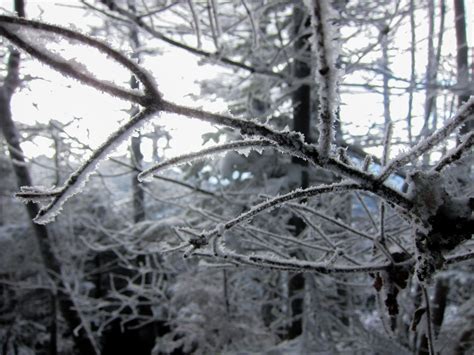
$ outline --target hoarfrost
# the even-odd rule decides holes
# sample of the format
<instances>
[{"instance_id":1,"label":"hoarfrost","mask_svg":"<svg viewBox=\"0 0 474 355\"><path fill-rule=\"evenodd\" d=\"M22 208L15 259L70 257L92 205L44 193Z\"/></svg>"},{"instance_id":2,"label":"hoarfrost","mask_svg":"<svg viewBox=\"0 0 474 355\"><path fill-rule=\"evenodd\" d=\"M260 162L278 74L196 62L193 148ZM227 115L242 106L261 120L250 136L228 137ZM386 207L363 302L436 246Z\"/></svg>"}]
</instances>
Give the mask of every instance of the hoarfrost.
<instances>
[{"instance_id":1,"label":"hoarfrost","mask_svg":"<svg viewBox=\"0 0 474 355\"><path fill-rule=\"evenodd\" d=\"M40 210L33 222L40 224L46 224L53 221L57 215L61 212L63 206L66 201L76 194L80 193L87 182L91 174L98 168L99 164L109 156L119 145L130 137L136 129L140 127L145 121L151 117L154 111L150 109L145 109L133 117L130 121L109 137L107 141L103 143L81 167L72 174L64 184L59 195L54 198L53 201L44 208Z\"/></svg>"},{"instance_id":2,"label":"hoarfrost","mask_svg":"<svg viewBox=\"0 0 474 355\"><path fill-rule=\"evenodd\" d=\"M179 165L196 161L210 156L212 157L216 155L230 151L249 151L255 147L260 148L270 146L275 146L275 143L264 139L256 139L252 140L247 140L239 141L218 145L195 152L181 155L161 162L141 172L137 177L140 182L152 180L153 175L165 169Z\"/></svg>"}]
</instances>

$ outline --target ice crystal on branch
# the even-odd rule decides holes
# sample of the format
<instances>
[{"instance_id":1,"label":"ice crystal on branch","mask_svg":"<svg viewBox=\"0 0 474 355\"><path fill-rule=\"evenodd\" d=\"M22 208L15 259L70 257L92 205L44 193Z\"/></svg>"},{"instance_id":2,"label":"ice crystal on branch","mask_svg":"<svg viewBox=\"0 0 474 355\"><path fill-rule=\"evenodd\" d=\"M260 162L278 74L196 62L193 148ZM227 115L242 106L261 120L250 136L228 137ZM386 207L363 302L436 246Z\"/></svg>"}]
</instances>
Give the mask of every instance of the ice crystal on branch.
<instances>
[{"instance_id":1,"label":"ice crystal on branch","mask_svg":"<svg viewBox=\"0 0 474 355\"><path fill-rule=\"evenodd\" d=\"M339 75L336 65L336 61L339 54L337 42L334 41L335 35L333 27L333 23L336 15L331 6L330 1L320 0L307 0L306 4L311 14L311 22L313 33L313 50L317 58L317 62L316 79L319 84L319 100L320 104L319 115L319 136L318 140L319 152L324 159L329 155L334 138L334 127L336 112L338 108L339 100L337 90Z\"/></svg>"}]
</instances>

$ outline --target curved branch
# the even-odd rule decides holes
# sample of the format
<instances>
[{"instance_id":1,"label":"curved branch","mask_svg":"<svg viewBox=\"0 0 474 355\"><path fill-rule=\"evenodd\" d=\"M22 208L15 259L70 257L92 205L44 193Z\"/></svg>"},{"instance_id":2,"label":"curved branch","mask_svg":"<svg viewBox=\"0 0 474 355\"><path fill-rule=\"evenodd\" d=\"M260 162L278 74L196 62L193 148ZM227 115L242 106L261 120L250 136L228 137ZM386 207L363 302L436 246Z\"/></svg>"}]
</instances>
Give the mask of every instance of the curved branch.
<instances>
[{"instance_id":1,"label":"curved branch","mask_svg":"<svg viewBox=\"0 0 474 355\"><path fill-rule=\"evenodd\" d=\"M285 259L277 257L264 255L245 255L228 250L220 245L216 245L216 251L218 256L224 259L234 261L241 264L285 271L311 273L320 273L324 274L339 273L366 273L379 271L383 271L392 264L388 263L368 265L344 266L346 265L337 266L319 262L313 262L304 260L290 259ZM193 255L200 256L215 257L216 255L205 252L197 252Z\"/></svg>"},{"instance_id":2,"label":"curved branch","mask_svg":"<svg viewBox=\"0 0 474 355\"><path fill-rule=\"evenodd\" d=\"M329 158L326 160L321 159L317 149L314 145L305 143L301 134L297 132L282 132L276 131L269 127L249 121L222 115L212 113L179 105L163 100L161 107L163 111L174 113L184 116L191 117L215 124L227 126L239 130L242 135L253 136L259 136L273 141L277 144L278 148L292 155L308 161L315 166L319 166L340 174L358 182L360 189L369 190L384 199L407 210L412 207L412 202L403 194L385 185L370 173L362 171L352 166L347 165L333 158Z\"/></svg>"},{"instance_id":3,"label":"curved branch","mask_svg":"<svg viewBox=\"0 0 474 355\"><path fill-rule=\"evenodd\" d=\"M474 132L470 132L464 137L462 143L457 146L446 154L440 160L431 170L433 171L440 172L443 168L452 163L460 159L462 155L468 152L470 148L474 145Z\"/></svg>"},{"instance_id":4,"label":"curved branch","mask_svg":"<svg viewBox=\"0 0 474 355\"><path fill-rule=\"evenodd\" d=\"M378 178L379 183L385 181L391 174L404 165L428 151L445 139L457 128L469 120L474 113L474 97L471 97L466 103L461 106L456 114L441 128L428 137L417 144L406 153L401 155L389 163L381 173Z\"/></svg>"},{"instance_id":5,"label":"curved branch","mask_svg":"<svg viewBox=\"0 0 474 355\"><path fill-rule=\"evenodd\" d=\"M289 201L301 198L306 198L327 193L341 192L359 189L361 188L358 184L349 182L343 182L334 184L319 186L315 186L304 189L297 189L286 194L275 197L267 201L254 206L248 211L222 224L218 224L213 230L205 231L190 240L190 243L197 248L201 247L208 244L210 239L221 236L225 230L228 230L239 224L252 218L259 214L277 207Z\"/></svg>"},{"instance_id":6,"label":"curved branch","mask_svg":"<svg viewBox=\"0 0 474 355\"><path fill-rule=\"evenodd\" d=\"M304 260L276 258L276 257L264 255L245 255L229 251L224 247L217 245L217 250L218 256L224 259L247 265L272 269L296 272L314 273L331 274L335 273L339 274L358 273L371 273L384 270L393 265L390 261L382 264L362 265L349 266L343 265L330 265L323 263L313 262ZM473 253L469 253L447 258L447 263L450 264L474 258ZM193 254L196 256L215 257L214 254L204 251L200 251ZM415 263L413 258L397 265L403 265L411 269Z\"/></svg>"},{"instance_id":7,"label":"curved branch","mask_svg":"<svg viewBox=\"0 0 474 355\"><path fill-rule=\"evenodd\" d=\"M235 151L253 148L261 147L276 146L275 142L259 139L249 140L237 141L220 145L218 145L195 152L185 154L168 159L157 164L141 172L137 177L140 182L151 180L152 175L162 170L181 164L194 161L218 153L226 152L230 150Z\"/></svg>"},{"instance_id":8,"label":"curved branch","mask_svg":"<svg viewBox=\"0 0 474 355\"><path fill-rule=\"evenodd\" d=\"M63 204L70 198L81 191L91 174L96 170L98 166L117 146L130 137L134 130L138 128L152 115L157 111L153 108L146 108L133 117L133 118L113 134L97 149L93 153L91 157L72 174L71 174L62 187L59 188L52 201L45 207L40 210L34 221L39 224L45 224L51 222L62 209Z\"/></svg>"},{"instance_id":9,"label":"curved branch","mask_svg":"<svg viewBox=\"0 0 474 355\"><path fill-rule=\"evenodd\" d=\"M62 73L73 77L89 85L112 94L141 104L146 107L151 101L160 100L161 96L157 90L153 78L139 66L127 58L122 54L103 43L97 40L82 34L59 26L47 24L40 22L13 17L0 15L0 34L11 41L16 45L32 55L44 63L51 66ZM105 83L77 71L68 63L59 60L48 54L44 51L36 48L8 29L13 25L53 33L81 43L94 48L107 55L132 72L144 86L146 95L144 96L114 86L114 85Z\"/></svg>"}]
</instances>

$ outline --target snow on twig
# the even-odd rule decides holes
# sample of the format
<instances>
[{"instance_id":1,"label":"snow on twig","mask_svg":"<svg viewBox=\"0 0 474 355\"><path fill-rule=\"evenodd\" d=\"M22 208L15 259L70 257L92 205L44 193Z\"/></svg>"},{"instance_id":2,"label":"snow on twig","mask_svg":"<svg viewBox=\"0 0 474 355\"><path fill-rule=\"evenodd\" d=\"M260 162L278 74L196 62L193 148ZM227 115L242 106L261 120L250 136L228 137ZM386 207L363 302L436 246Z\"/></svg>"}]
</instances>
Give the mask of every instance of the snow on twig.
<instances>
[{"instance_id":1,"label":"snow on twig","mask_svg":"<svg viewBox=\"0 0 474 355\"><path fill-rule=\"evenodd\" d=\"M386 166L377 179L381 182L385 181L390 175L398 169L431 149L436 145L448 137L452 132L470 119L471 119L474 114L474 97L471 97L466 103L462 105L456 114L441 128L425 139L421 141L405 153L400 155Z\"/></svg>"},{"instance_id":2,"label":"snow on twig","mask_svg":"<svg viewBox=\"0 0 474 355\"><path fill-rule=\"evenodd\" d=\"M23 26L29 28L56 34L92 47L110 56L133 72L142 83L146 91L145 95L135 94L137 99L127 98L133 101L138 101L147 108L142 115L147 116L154 112L161 110L199 119L205 121L238 129L242 135L247 136L260 137L275 142L278 149L284 152L308 161L313 165L323 167L356 181L359 189L369 190L395 205L408 210L411 206L411 201L402 194L378 181L374 176L355 167L331 157L322 159L316 146L305 142L303 137L299 132L276 131L268 126L236 118L207 112L178 105L162 100L151 77L137 65L103 43L76 32L52 25L5 16L0 16L0 29L3 35L16 37L9 29ZM92 155L103 158L109 153L109 144L114 144L115 135ZM63 197L71 195L67 193L54 198L48 209L53 209L52 206L61 206L63 202ZM48 61L49 56L38 49L34 54L40 59ZM94 165L90 162L80 169L80 176ZM70 184L75 185L76 174L72 174ZM123 127L126 132L132 125L133 120ZM39 216L37 221L47 221L45 217ZM60 66L55 68L64 73L64 68ZM85 80L93 80L95 79L85 75ZM43 209L44 214L51 216L49 212ZM29 43L24 42L27 48ZM118 133L123 133L121 128ZM137 117L141 117L140 113Z\"/></svg>"},{"instance_id":3,"label":"snow on twig","mask_svg":"<svg viewBox=\"0 0 474 355\"><path fill-rule=\"evenodd\" d=\"M287 81L291 80L285 74L271 70L273 68L262 68L250 66L242 62L236 61L227 57L224 57L217 52L210 52L198 48L192 47L168 37L159 31L153 26L148 25L141 17L139 17L115 4L112 10L126 17L155 38L160 40L173 46L204 58L214 59L218 63L227 65L244 70L251 73L257 73L281 79ZM217 33L214 37L215 42L217 38ZM219 47L218 42L215 47Z\"/></svg>"},{"instance_id":4,"label":"snow on twig","mask_svg":"<svg viewBox=\"0 0 474 355\"><path fill-rule=\"evenodd\" d=\"M218 248L219 256L226 260L234 261L238 263L258 267L262 267L272 269L299 272L307 272L312 273L316 272L324 274L337 273L366 273L386 270L389 266L393 265L391 261L379 264L359 265L330 265L326 263L284 258L286 259L278 258L273 256L260 254L249 255L245 255L231 251L219 244L215 246ZM453 264L474 258L474 252L464 254L446 257L446 264ZM413 267L415 262L413 257L401 263L398 263L399 266L403 265L408 268ZM214 257L214 255L205 251L200 251L195 253L196 256L201 256Z\"/></svg>"},{"instance_id":5,"label":"snow on twig","mask_svg":"<svg viewBox=\"0 0 474 355\"><path fill-rule=\"evenodd\" d=\"M244 140L218 145L195 152L190 153L171 158L161 162L141 172L137 177L140 182L147 181L151 181L153 174L155 174L162 170L181 164L190 162L220 153L229 151L230 150L234 151L245 150L256 148L272 146L277 146L273 141L271 141L260 139L256 139L252 140Z\"/></svg>"},{"instance_id":6,"label":"snow on twig","mask_svg":"<svg viewBox=\"0 0 474 355\"><path fill-rule=\"evenodd\" d=\"M301 133L297 132L281 132L274 130L268 126L237 118L208 112L192 108L179 105L163 100L162 110L168 112L175 113L183 116L196 118L206 122L230 127L239 130L242 135L247 136L258 136L275 142L278 147L288 154L296 156L300 158L314 163L318 156L317 150L312 146L304 143L304 139ZM302 147L305 147L305 151L303 151ZM310 154L313 158L310 160Z\"/></svg>"},{"instance_id":7,"label":"snow on twig","mask_svg":"<svg viewBox=\"0 0 474 355\"><path fill-rule=\"evenodd\" d=\"M99 41L75 31L70 30L65 28L36 21L13 17L0 15L0 35L8 39L17 46L47 65L62 73L64 75L72 77L87 85L94 87L98 90L106 92L114 96L146 106L152 103L159 103L161 96L156 88L155 80L145 70L127 58L122 54ZM19 33L18 29L24 29L22 28L33 30L38 32L43 31L48 33L52 33L62 38L78 42L82 44L96 49L108 56L132 72L143 85L145 89L145 94L141 94L127 89L121 88L113 84L98 80L90 73L85 73L76 65L63 59L57 55L42 48L37 47L23 38Z\"/></svg>"},{"instance_id":8,"label":"snow on twig","mask_svg":"<svg viewBox=\"0 0 474 355\"><path fill-rule=\"evenodd\" d=\"M320 103L319 116L319 132L318 145L320 154L324 159L328 157L330 153L332 143L334 139L334 128L335 116L339 99L337 94L338 76L338 69L336 68L337 44L333 41L334 33L331 22L334 18L334 12L331 7L330 2L325 0L311 0L307 5L311 13L311 22L313 33L313 50L317 57L317 81L319 84L319 99Z\"/></svg>"},{"instance_id":9,"label":"snow on twig","mask_svg":"<svg viewBox=\"0 0 474 355\"><path fill-rule=\"evenodd\" d=\"M83 164L72 174L71 174L62 187L60 187L57 194L49 204L40 210L34 221L39 224L45 224L53 221L55 217L59 214L62 209L63 204L70 198L81 191L83 187L86 183L89 177L97 168L100 163L108 157L119 145L130 137L136 129L140 127L145 121L151 117L156 110L153 108L147 108L140 112L113 134L97 149L93 153L89 159ZM50 190L45 192L50 194Z\"/></svg>"},{"instance_id":10,"label":"snow on twig","mask_svg":"<svg viewBox=\"0 0 474 355\"><path fill-rule=\"evenodd\" d=\"M61 189L50 188L50 189L43 186L20 186L20 192L16 193L15 196L17 198L21 201L25 203L32 202L37 203L41 202L48 201L56 197L61 193Z\"/></svg>"},{"instance_id":11,"label":"snow on twig","mask_svg":"<svg viewBox=\"0 0 474 355\"><path fill-rule=\"evenodd\" d=\"M463 141L457 146L451 150L446 153L435 166L431 169L432 171L441 172L443 168L457 160L459 160L463 154L468 152L470 148L474 145L474 132L470 132L465 136L463 137Z\"/></svg>"},{"instance_id":12,"label":"snow on twig","mask_svg":"<svg viewBox=\"0 0 474 355\"><path fill-rule=\"evenodd\" d=\"M256 205L251 209L228 221L220 224L211 230L205 231L189 242L197 248L207 245L210 239L216 236L221 236L223 232L252 218L261 213L278 207L287 202L301 198L306 198L322 194L348 191L361 188L358 184L345 181L329 185L315 186L303 189L297 189L283 195L277 196L265 202Z\"/></svg>"},{"instance_id":13,"label":"snow on twig","mask_svg":"<svg viewBox=\"0 0 474 355\"><path fill-rule=\"evenodd\" d=\"M322 262L315 262L303 260L283 258L263 254L245 255L231 251L224 247L218 244L217 246L219 256L227 260L231 260L243 264L259 267L296 272L316 272L325 274L334 273L364 273L384 270L392 264L388 263L367 265L332 265ZM197 255L203 255L200 251Z\"/></svg>"},{"instance_id":14,"label":"snow on twig","mask_svg":"<svg viewBox=\"0 0 474 355\"><path fill-rule=\"evenodd\" d=\"M239 130L242 135L247 136L257 136L274 141L282 152L295 156L307 161L311 164L322 167L354 180L360 184L359 188L365 190L369 190L391 203L408 210L412 205L411 201L402 194L388 186L377 181L376 177L369 173L360 170L353 166L345 164L336 159L331 157L325 160L321 159L318 150L315 145L304 142L303 136L299 132L277 131L268 126L241 119L209 112L176 104L163 100L161 106L162 111L169 112L188 117L192 117L210 123L227 126Z\"/></svg>"}]
</instances>

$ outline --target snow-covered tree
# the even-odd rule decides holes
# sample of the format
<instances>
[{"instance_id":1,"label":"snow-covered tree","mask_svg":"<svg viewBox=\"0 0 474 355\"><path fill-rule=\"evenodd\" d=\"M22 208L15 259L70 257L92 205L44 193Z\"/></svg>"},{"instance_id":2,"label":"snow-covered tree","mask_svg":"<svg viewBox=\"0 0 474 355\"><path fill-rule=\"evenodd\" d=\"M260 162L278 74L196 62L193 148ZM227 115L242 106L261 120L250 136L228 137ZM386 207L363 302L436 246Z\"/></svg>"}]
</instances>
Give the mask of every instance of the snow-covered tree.
<instances>
[{"instance_id":1,"label":"snow-covered tree","mask_svg":"<svg viewBox=\"0 0 474 355\"><path fill-rule=\"evenodd\" d=\"M451 272L461 276L471 265L451 266L472 258L471 242L473 227L472 154L473 134L470 130L474 113L474 100L464 52L466 37L462 30L460 1L452 9L440 1L436 48L434 2L419 7L413 2L376 1L369 7L365 2L323 1L232 1L142 2L105 0L94 3L80 1L92 12L102 14L118 33L131 29L148 41L156 40L196 55L203 63L222 65L220 79L203 82L203 95L221 97L228 105L230 114L220 114L170 101L159 90L159 78L109 43L74 30L18 16L0 15L0 35L14 46L57 71L99 91L135 105L140 108L57 187L31 187L18 165L19 144L9 108L19 65L11 62L1 91L5 101L1 119L10 124L2 126L21 188L16 197L41 204L39 210L28 204L36 228L47 234L46 224L74 213L73 201L88 191L92 176L114 150L148 122L159 121L159 115L169 113L201 120L222 128L208 137L218 144L142 167L136 139L131 141L136 160L127 166L144 186L135 185L135 197L144 190L148 198L174 207L146 213L150 219L138 218L136 197L134 224L118 223L108 230L101 222L96 230L86 223L82 239L91 251L110 250L134 271L123 275L123 292L110 293L133 319L142 317L139 300L164 303L170 332L158 339L154 352L189 352L232 351L243 348L256 351L257 333L266 339L262 347L305 353L318 349L334 352L371 347L376 351L433 353L446 346L456 352L468 349L473 329L455 325L463 336L447 342L457 335L442 328L447 288L439 275ZM61 43L92 49L129 71L138 84L130 88L122 83L104 80L78 58L68 59L53 46ZM351 132L364 112L348 112L343 107L356 87L381 96L381 117L371 125L380 134L358 137ZM418 84L415 60L417 28L415 18L428 11L427 63L425 80ZM411 73L398 75L393 53L400 50L396 37L408 28L411 35ZM445 15L456 13L457 61L455 67L443 45ZM80 320L89 351L99 351L95 341L104 325L92 330L94 303L89 299L82 309L90 308ZM163 173L164 169L216 157L220 159L183 169L190 178L187 182ZM194 193L173 203L163 197L165 182ZM56 261L47 236L42 251L52 254L47 268L63 275L69 263ZM176 274L176 279L153 291L142 271L153 279ZM394 109L397 90L408 98L408 113ZM425 97L422 116L414 109L422 93ZM457 297L456 311L471 302L464 297ZM153 322L159 314L157 308L143 320ZM75 311L81 310L71 290L64 297L76 301ZM19 61L19 54L12 49L11 61ZM114 240L116 245L100 238L101 233ZM135 43L134 51L148 51ZM177 261L178 253L190 261ZM371 318L378 308L379 320ZM252 324L250 333L243 324ZM228 318L228 328L220 325Z\"/></svg>"}]
</instances>

